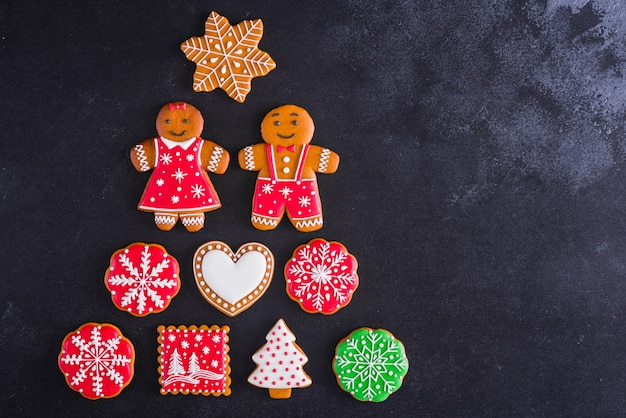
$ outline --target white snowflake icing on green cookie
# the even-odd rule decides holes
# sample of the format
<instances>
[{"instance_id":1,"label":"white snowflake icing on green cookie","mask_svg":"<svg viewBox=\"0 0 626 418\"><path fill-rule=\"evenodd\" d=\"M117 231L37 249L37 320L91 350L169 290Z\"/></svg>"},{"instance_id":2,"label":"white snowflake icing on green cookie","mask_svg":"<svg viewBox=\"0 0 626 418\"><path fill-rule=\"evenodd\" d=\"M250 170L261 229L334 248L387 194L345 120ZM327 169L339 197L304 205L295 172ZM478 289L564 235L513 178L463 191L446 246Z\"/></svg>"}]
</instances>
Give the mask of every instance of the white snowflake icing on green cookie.
<instances>
[{"instance_id":1,"label":"white snowflake icing on green cookie","mask_svg":"<svg viewBox=\"0 0 626 418\"><path fill-rule=\"evenodd\" d=\"M333 366L340 387L351 394L356 400L379 402L386 400L390 394L399 389L408 370L409 365L403 344L389 332L383 329L360 328L354 331L337 345Z\"/></svg>"}]
</instances>

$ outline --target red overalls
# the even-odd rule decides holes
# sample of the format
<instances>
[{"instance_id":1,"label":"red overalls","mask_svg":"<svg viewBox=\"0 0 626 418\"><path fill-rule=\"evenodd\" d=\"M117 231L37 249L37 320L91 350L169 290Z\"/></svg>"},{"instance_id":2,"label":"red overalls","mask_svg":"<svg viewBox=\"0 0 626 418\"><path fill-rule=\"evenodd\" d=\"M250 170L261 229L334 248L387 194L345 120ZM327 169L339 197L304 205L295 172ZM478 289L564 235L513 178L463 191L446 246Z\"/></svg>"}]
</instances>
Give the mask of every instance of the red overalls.
<instances>
[{"instance_id":1,"label":"red overalls","mask_svg":"<svg viewBox=\"0 0 626 418\"><path fill-rule=\"evenodd\" d=\"M300 221L321 216L321 202L316 179L302 179L304 164L310 145L304 145L298 163L295 175L292 179L281 179L277 177L273 146L267 143L266 148L270 178L259 177L256 184L253 201L252 216L260 216L274 219L278 222L282 217L286 209L291 219Z\"/></svg>"}]
</instances>

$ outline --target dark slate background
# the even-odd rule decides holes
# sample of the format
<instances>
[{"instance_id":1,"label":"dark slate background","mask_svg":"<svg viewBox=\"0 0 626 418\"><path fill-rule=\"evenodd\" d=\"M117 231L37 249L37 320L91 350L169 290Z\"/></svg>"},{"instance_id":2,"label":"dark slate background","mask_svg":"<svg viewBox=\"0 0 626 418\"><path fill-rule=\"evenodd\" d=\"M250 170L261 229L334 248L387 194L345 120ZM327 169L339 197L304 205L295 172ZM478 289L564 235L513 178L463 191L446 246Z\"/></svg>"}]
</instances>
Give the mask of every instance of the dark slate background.
<instances>
[{"instance_id":1,"label":"dark slate background","mask_svg":"<svg viewBox=\"0 0 626 418\"><path fill-rule=\"evenodd\" d=\"M435 1L162 1L138 2L4 0L0 5L0 246L0 410L6 415L120 416L558 416L624 415L626 408L626 224L625 220L626 5L619 0ZM314 143L333 149L343 158L337 174L319 177L326 222L320 233L300 234L284 221L275 232L255 231L249 221L255 174L242 171L233 162L225 175L212 177L224 207L207 215L207 225L200 233L188 234L180 224L171 232L157 231L151 215L135 209L149 175L134 172L127 153L134 144L155 134L155 114L164 103L176 100L190 101L202 110L206 123L203 136L225 146L233 155L242 147L260 141L259 124L267 110L288 102L305 107L317 123ZM189 37L203 35L204 20L213 9L235 22L261 17L266 29L260 45L278 65L267 77L254 79L246 103L238 104L221 91L195 94L191 88L194 66L177 47ZM230 328L233 389L231 397L160 396L157 378L157 325L229 324ZM273 284L256 306L231 319L206 304L194 284L191 259L198 245L217 238L235 247L249 241L262 241L274 251L278 265ZM63 336L89 321L114 323L135 345L137 357L134 381L115 399L88 401L67 387L56 362ZM331 317L304 313L285 293L282 269L295 247L317 236L342 242L358 258L361 283L351 304ZM135 241L158 242L181 262L182 290L164 313L139 319L114 308L102 279L111 253ZM330 366L337 341L361 326L388 328L406 347L411 366L402 388L381 404L359 403L338 387ZM245 381L255 366L250 357L275 321L282 316L311 360L305 367L315 383L309 388L294 391L290 400L277 401Z\"/></svg>"}]
</instances>

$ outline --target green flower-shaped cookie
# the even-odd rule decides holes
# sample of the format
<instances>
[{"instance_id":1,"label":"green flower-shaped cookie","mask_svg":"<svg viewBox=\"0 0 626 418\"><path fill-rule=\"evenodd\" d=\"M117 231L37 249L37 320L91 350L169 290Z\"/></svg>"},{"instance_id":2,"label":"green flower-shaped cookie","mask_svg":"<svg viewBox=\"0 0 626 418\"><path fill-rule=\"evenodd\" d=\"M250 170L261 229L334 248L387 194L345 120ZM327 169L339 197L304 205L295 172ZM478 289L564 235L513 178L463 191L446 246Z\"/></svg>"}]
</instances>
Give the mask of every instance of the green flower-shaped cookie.
<instances>
[{"instance_id":1,"label":"green flower-shaped cookie","mask_svg":"<svg viewBox=\"0 0 626 418\"><path fill-rule=\"evenodd\" d=\"M403 344L388 331L383 329L359 328L338 343L333 364L333 369L340 387L351 394L356 400L379 402L386 400L390 394L400 388L402 381L408 370L409 365Z\"/></svg>"}]
</instances>

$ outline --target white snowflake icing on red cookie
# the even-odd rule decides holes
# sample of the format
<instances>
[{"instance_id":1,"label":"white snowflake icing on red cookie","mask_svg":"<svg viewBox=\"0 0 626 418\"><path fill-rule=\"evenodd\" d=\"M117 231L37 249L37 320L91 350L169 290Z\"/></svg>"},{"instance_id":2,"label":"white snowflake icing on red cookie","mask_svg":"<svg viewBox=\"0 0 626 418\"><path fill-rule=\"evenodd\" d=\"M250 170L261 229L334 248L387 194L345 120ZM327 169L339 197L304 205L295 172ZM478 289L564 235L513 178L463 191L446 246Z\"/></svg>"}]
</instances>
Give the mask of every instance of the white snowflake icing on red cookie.
<instances>
[{"instance_id":1,"label":"white snowflake icing on red cookie","mask_svg":"<svg viewBox=\"0 0 626 418\"><path fill-rule=\"evenodd\" d=\"M67 384L86 398L91 399L110 398L118 395L131 381L134 373L135 352L132 343L124 337L118 328L110 324L87 323L65 337L62 343L62 348L58 358L58 366L64 374Z\"/></svg>"},{"instance_id":2,"label":"white snowflake icing on red cookie","mask_svg":"<svg viewBox=\"0 0 626 418\"><path fill-rule=\"evenodd\" d=\"M215 325L209 327L205 325L198 327L192 325L188 327L160 326L158 330L159 353L158 357L161 389L161 394L201 394L207 396L230 395L230 374L228 336L229 326L219 327Z\"/></svg>"},{"instance_id":3,"label":"white snowflake icing on red cookie","mask_svg":"<svg viewBox=\"0 0 626 418\"><path fill-rule=\"evenodd\" d=\"M113 303L120 309L128 312L136 316L145 316L151 313L157 313L165 310L180 288L179 265L176 259L167 253L164 247L157 244L134 243L123 249L116 251L111 258L110 265L105 275L105 284L111 293Z\"/></svg>"},{"instance_id":4,"label":"white snowflake icing on red cookie","mask_svg":"<svg viewBox=\"0 0 626 418\"><path fill-rule=\"evenodd\" d=\"M335 242L328 242L321 238L317 238L304 245L297 247L292 257L285 267L286 289L290 298L299 303L303 310L312 313L332 314L348 304L359 283L357 272L358 263L355 257L349 253L341 243Z\"/></svg>"}]
</instances>

